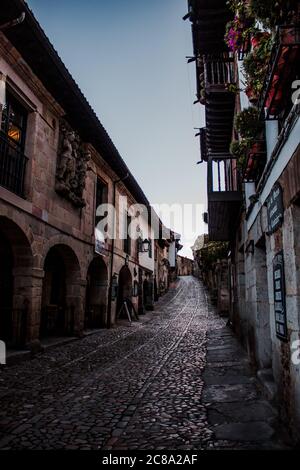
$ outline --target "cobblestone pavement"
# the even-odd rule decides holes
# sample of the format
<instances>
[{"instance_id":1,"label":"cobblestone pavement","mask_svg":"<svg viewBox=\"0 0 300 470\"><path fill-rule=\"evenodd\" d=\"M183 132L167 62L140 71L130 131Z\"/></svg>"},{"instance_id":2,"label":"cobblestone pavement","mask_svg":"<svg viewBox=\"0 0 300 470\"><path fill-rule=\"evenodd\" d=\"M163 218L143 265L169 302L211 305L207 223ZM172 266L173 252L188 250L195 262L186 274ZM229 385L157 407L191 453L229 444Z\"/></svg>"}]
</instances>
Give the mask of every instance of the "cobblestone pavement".
<instances>
[{"instance_id":1,"label":"cobblestone pavement","mask_svg":"<svg viewBox=\"0 0 300 470\"><path fill-rule=\"evenodd\" d=\"M5 449L175 449L239 448L268 447L279 445L273 441L275 418L273 410L260 396L255 380L238 345L225 325L225 321L217 316L207 300L204 289L196 279L189 277L180 280L174 289L161 299L153 313L149 313L131 327L126 324L110 330L102 330L83 339L38 355L35 359L0 370L0 448ZM251 406L245 416L245 399Z\"/></svg>"}]
</instances>

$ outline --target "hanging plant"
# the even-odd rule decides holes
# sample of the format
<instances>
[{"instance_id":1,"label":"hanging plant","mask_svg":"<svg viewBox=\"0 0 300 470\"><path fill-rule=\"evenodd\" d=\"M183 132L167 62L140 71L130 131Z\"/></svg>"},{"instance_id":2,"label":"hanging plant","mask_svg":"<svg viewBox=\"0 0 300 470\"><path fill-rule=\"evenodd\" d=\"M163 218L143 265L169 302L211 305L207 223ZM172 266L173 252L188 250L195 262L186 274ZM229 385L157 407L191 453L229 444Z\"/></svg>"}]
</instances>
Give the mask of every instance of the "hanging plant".
<instances>
[{"instance_id":1,"label":"hanging plant","mask_svg":"<svg viewBox=\"0 0 300 470\"><path fill-rule=\"evenodd\" d=\"M237 93L243 91L241 88L239 88L237 84L234 84L230 83L225 85L225 89L229 92L236 94Z\"/></svg>"},{"instance_id":2,"label":"hanging plant","mask_svg":"<svg viewBox=\"0 0 300 470\"><path fill-rule=\"evenodd\" d=\"M243 169L247 161L247 157L249 150L251 146L251 141L247 139L243 139L239 141L232 141L232 142L230 146L230 152L236 159L238 168Z\"/></svg>"},{"instance_id":3,"label":"hanging plant","mask_svg":"<svg viewBox=\"0 0 300 470\"><path fill-rule=\"evenodd\" d=\"M249 6L249 1L251 0L243 0L245 1L237 0L227 0L227 5L231 11L235 14L237 14L241 18L248 18L250 17Z\"/></svg>"},{"instance_id":4,"label":"hanging plant","mask_svg":"<svg viewBox=\"0 0 300 470\"><path fill-rule=\"evenodd\" d=\"M250 33L254 31L253 20L245 18L241 19L240 16L236 15L233 20L227 23L226 28L225 41L230 51L234 52L239 50L242 46L244 41L248 38Z\"/></svg>"},{"instance_id":5,"label":"hanging plant","mask_svg":"<svg viewBox=\"0 0 300 470\"><path fill-rule=\"evenodd\" d=\"M239 133L242 139L256 139L263 130L263 126L259 119L259 114L257 108L253 107L250 107L245 109L235 116L234 122L234 126L237 133Z\"/></svg>"},{"instance_id":6,"label":"hanging plant","mask_svg":"<svg viewBox=\"0 0 300 470\"><path fill-rule=\"evenodd\" d=\"M250 100L254 101L257 100L263 88L265 77L270 59L273 42L272 36L268 33L263 33L257 37L257 42L256 46L250 54L244 59L243 64L243 68L246 82L245 84L246 88L246 92Z\"/></svg>"},{"instance_id":7,"label":"hanging plant","mask_svg":"<svg viewBox=\"0 0 300 470\"><path fill-rule=\"evenodd\" d=\"M254 16L260 21L265 28L273 28L278 25L287 24L298 20L296 18L299 11L299 4L298 0L250 0L248 8L248 14Z\"/></svg>"},{"instance_id":8,"label":"hanging plant","mask_svg":"<svg viewBox=\"0 0 300 470\"><path fill-rule=\"evenodd\" d=\"M205 105L206 103L206 93L204 87L203 90L202 88L200 92L200 96L199 100L200 104Z\"/></svg>"},{"instance_id":9,"label":"hanging plant","mask_svg":"<svg viewBox=\"0 0 300 470\"><path fill-rule=\"evenodd\" d=\"M251 42L253 49L257 49L262 47L262 44L265 45L271 36L269 32L263 31L258 31L252 36L251 41Z\"/></svg>"}]
</instances>

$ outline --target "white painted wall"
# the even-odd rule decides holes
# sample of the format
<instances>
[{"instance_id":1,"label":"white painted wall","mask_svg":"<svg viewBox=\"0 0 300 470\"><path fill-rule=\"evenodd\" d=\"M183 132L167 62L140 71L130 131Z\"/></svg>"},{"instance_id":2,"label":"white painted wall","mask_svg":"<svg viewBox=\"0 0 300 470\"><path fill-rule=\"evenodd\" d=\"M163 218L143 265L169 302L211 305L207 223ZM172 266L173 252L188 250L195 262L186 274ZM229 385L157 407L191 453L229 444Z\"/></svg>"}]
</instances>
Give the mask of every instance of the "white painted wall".
<instances>
[{"instance_id":1,"label":"white painted wall","mask_svg":"<svg viewBox=\"0 0 300 470\"><path fill-rule=\"evenodd\" d=\"M146 239L151 238L152 250L152 258L149 257L149 253L139 253L139 262L140 266L141 266L153 272L154 272L154 255L155 257L154 248L154 234L153 230L149 228L148 222L144 217L140 216L139 219L139 224L141 231L143 240Z\"/></svg>"},{"instance_id":2,"label":"white painted wall","mask_svg":"<svg viewBox=\"0 0 300 470\"><path fill-rule=\"evenodd\" d=\"M174 241L170 243L169 250L169 259L170 267L176 267L176 242Z\"/></svg>"},{"instance_id":3,"label":"white painted wall","mask_svg":"<svg viewBox=\"0 0 300 470\"><path fill-rule=\"evenodd\" d=\"M290 134L288 139L285 143L275 163L271 173L268 178L266 182L263 190L260 196L258 201L254 207L251 213L247 222L247 226L248 232L256 219L261 207L262 207L269 195L275 183L279 178L286 167L288 163L297 149L299 145L300 127L300 119L298 118Z\"/></svg>"},{"instance_id":4,"label":"white painted wall","mask_svg":"<svg viewBox=\"0 0 300 470\"><path fill-rule=\"evenodd\" d=\"M273 151L276 145L278 138L279 129L277 120L273 120L275 121L266 121L265 124L266 134L267 154L267 160L270 160Z\"/></svg>"},{"instance_id":5,"label":"white painted wall","mask_svg":"<svg viewBox=\"0 0 300 470\"><path fill-rule=\"evenodd\" d=\"M244 183L245 194L246 204L246 208L248 209L251 203L249 198L256 193L255 183L253 182L246 182L248 183Z\"/></svg>"},{"instance_id":6,"label":"white painted wall","mask_svg":"<svg viewBox=\"0 0 300 470\"><path fill-rule=\"evenodd\" d=\"M246 82L242 66L243 61L238 61L238 74L239 80L238 85L240 89L240 90L244 90L245 88L245 82ZM241 110L245 110L244 109L249 107L251 104L248 98L248 97L244 91L240 91Z\"/></svg>"}]
</instances>

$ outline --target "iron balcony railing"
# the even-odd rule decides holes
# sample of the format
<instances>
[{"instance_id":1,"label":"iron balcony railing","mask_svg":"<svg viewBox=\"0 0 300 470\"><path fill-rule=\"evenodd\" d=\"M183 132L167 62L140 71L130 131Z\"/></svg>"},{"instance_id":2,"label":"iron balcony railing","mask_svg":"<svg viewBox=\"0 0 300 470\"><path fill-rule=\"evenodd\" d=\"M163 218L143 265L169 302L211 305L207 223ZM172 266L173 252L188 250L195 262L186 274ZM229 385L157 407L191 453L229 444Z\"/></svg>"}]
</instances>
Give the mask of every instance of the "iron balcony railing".
<instances>
[{"instance_id":1,"label":"iron balcony railing","mask_svg":"<svg viewBox=\"0 0 300 470\"><path fill-rule=\"evenodd\" d=\"M286 93L291 93L290 88L285 86L289 81L297 78L297 73L296 64L298 64L299 58L300 34L300 26L291 25L278 27L277 33L275 37L270 59L268 65L262 91L257 106L260 112L261 118L272 119L277 119L281 109L280 105L284 102L283 98ZM293 101L289 99L290 106Z\"/></svg>"},{"instance_id":2,"label":"iron balcony railing","mask_svg":"<svg viewBox=\"0 0 300 470\"><path fill-rule=\"evenodd\" d=\"M0 339L5 341L8 348L21 348L25 347L27 335L27 325L28 313L26 308L21 309L3 308L0 304L0 313L2 321L0 323Z\"/></svg>"},{"instance_id":3,"label":"iron balcony railing","mask_svg":"<svg viewBox=\"0 0 300 470\"><path fill-rule=\"evenodd\" d=\"M0 131L0 185L21 197L24 197L24 186L26 167L28 159L18 147L7 135Z\"/></svg>"},{"instance_id":4,"label":"iron balcony railing","mask_svg":"<svg viewBox=\"0 0 300 470\"><path fill-rule=\"evenodd\" d=\"M58 305L49 305L42 308L41 312L41 316L40 333L42 337L53 336L58 336L73 335L75 326L75 306L66 307Z\"/></svg>"}]
</instances>

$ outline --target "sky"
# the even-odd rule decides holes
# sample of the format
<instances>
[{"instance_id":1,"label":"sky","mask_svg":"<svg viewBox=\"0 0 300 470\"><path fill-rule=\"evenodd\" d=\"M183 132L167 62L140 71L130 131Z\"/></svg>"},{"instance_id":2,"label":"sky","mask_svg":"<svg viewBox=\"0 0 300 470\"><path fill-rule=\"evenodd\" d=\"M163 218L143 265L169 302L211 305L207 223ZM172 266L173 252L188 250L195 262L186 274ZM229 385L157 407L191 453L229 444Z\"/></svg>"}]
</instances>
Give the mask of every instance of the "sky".
<instances>
[{"instance_id":1,"label":"sky","mask_svg":"<svg viewBox=\"0 0 300 470\"><path fill-rule=\"evenodd\" d=\"M203 106L192 104L195 99L195 63L187 65L186 56L192 55L192 39L190 22L181 20L187 10L187 0L85 0L28 0L29 5L57 51L97 114L129 168L152 204L203 204L193 209L201 222L201 213L206 209L206 167L195 163L200 160L199 139L194 137L196 132L193 128L204 126ZM187 214L184 230L177 221L171 228L182 233L183 250L179 253L192 258L191 246L195 237L206 229L203 225L196 229L192 227L192 215Z\"/></svg>"}]
</instances>

